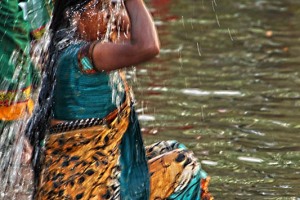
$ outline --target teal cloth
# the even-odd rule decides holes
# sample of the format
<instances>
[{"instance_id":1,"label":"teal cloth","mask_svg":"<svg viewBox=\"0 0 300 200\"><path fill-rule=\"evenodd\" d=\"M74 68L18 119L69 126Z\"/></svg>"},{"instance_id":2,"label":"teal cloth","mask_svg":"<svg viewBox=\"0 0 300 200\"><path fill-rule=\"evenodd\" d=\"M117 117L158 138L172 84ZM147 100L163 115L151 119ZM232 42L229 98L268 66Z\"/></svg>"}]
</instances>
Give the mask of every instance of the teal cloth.
<instances>
[{"instance_id":1,"label":"teal cloth","mask_svg":"<svg viewBox=\"0 0 300 200\"><path fill-rule=\"evenodd\" d=\"M71 45L60 54L57 65L57 79L54 91L54 103L53 108L54 118L62 120L69 120L91 118L103 118L117 107L112 102L112 88L117 89L117 85L109 86L109 76L105 73L90 74L85 74L80 71L78 64L77 53L84 43ZM122 200L148 200L150 195L150 177L147 160L140 127L137 115L132 107L129 126L125 133L119 146L121 154L120 159L121 172L120 183L120 195ZM185 188L170 195L166 200L200 200L201 192L200 183L201 179L206 178L207 174L200 168ZM187 149L184 145L174 141L170 141L170 147L182 149ZM125 93L118 94L124 98ZM118 80L114 80L114 83L118 83Z\"/></svg>"},{"instance_id":2,"label":"teal cloth","mask_svg":"<svg viewBox=\"0 0 300 200\"><path fill-rule=\"evenodd\" d=\"M149 175L147 159L146 159L144 146L142 138L141 131L137 115L133 108L132 111L130 121L128 129L124 135L120 147L121 153L120 162L121 166L120 189L120 195L122 200L148 200L150 195L150 175Z\"/></svg>"},{"instance_id":3,"label":"teal cloth","mask_svg":"<svg viewBox=\"0 0 300 200\"><path fill-rule=\"evenodd\" d=\"M94 74L86 74L81 71L78 65L77 55L79 50L85 43L81 43L79 44L71 45L63 51L58 59L56 76L57 78L54 94L53 114L55 119L64 120L71 120L93 118L102 118L114 110L116 106L112 98L112 91L118 91L114 96L119 96L122 100L124 97L124 91L118 89L118 84L122 82L120 77L117 77L118 80L113 81L117 84L110 87L110 79L108 74L99 72ZM121 85L122 89L125 86Z\"/></svg>"},{"instance_id":4,"label":"teal cloth","mask_svg":"<svg viewBox=\"0 0 300 200\"><path fill-rule=\"evenodd\" d=\"M53 96L54 100L53 109L54 118L62 120L69 120L91 118L103 118L117 107L112 102L112 87L116 90L117 85L110 86L109 75L105 73L100 73L88 75L81 72L78 67L77 52L84 44L77 44L75 45L71 45L63 51L58 59L56 76L57 78ZM121 200L148 200L150 191L150 188L148 166L140 128L137 116L133 108L132 111L129 126L122 139L120 147L121 152L120 163L121 166L120 189ZM123 96L123 100L125 94L120 92L119 96ZM113 80L116 83L121 80L119 76L119 80Z\"/></svg>"}]
</instances>

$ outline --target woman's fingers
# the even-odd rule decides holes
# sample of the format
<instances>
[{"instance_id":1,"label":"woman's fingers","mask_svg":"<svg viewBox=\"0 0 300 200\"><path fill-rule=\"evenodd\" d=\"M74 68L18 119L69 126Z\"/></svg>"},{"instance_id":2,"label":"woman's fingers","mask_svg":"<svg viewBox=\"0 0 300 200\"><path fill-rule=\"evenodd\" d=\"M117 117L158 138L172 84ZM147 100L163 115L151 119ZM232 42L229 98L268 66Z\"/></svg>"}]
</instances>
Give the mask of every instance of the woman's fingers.
<instances>
[{"instance_id":1,"label":"woman's fingers","mask_svg":"<svg viewBox=\"0 0 300 200\"><path fill-rule=\"evenodd\" d=\"M114 15L115 19L115 23L118 28L118 31L125 32L129 32L130 24L130 20L125 8L122 8L120 9L116 11L115 11Z\"/></svg>"},{"instance_id":2,"label":"woman's fingers","mask_svg":"<svg viewBox=\"0 0 300 200\"><path fill-rule=\"evenodd\" d=\"M32 148L28 141L25 138L24 143L22 155L22 158L23 164L29 164L31 160L32 154Z\"/></svg>"}]
</instances>

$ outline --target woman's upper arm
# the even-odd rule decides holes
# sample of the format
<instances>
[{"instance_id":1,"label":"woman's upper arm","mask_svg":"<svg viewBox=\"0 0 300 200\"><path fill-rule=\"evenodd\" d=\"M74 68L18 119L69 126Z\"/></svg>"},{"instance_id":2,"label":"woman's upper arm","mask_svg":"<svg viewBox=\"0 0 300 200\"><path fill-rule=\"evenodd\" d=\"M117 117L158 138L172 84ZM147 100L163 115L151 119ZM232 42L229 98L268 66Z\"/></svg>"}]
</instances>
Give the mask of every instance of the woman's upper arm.
<instances>
[{"instance_id":1,"label":"woman's upper arm","mask_svg":"<svg viewBox=\"0 0 300 200\"><path fill-rule=\"evenodd\" d=\"M118 43L109 43L111 42L98 43L94 48L92 57L95 68L100 71L104 70L105 71L109 71L117 69L134 65L148 60L156 56L159 52L159 46L154 43L152 44L134 44L129 40Z\"/></svg>"},{"instance_id":2,"label":"woman's upper arm","mask_svg":"<svg viewBox=\"0 0 300 200\"><path fill-rule=\"evenodd\" d=\"M159 40L155 26L152 18L143 1L144 0L126 0L125 2L127 11L130 19L130 37L126 40L122 42L118 43L111 43L107 42L99 43L95 46L92 52L92 58L95 66L99 71L103 70L108 71L137 64L148 60L152 58L159 53Z\"/></svg>"}]
</instances>

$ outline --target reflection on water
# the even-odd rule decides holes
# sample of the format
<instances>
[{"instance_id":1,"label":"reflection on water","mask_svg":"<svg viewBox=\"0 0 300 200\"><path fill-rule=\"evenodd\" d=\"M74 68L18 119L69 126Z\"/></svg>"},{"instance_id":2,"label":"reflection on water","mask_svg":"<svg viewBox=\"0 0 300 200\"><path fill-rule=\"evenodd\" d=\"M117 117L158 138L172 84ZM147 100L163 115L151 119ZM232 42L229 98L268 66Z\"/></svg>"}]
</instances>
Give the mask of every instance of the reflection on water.
<instances>
[{"instance_id":1,"label":"reflection on water","mask_svg":"<svg viewBox=\"0 0 300 200\"><path fill-rule=\"evenodd\" d=\"M159 30L162 46L162 50L160 56L147 64L137 67L137 81L134 87L145 138L147 143L164 139L176 139L187 144L202 161L203 168L212 176L211 191L217 199L300 199L300 92L299 88L300 82L300 31L299 27L300 15L300 2L292 0L258 0L222 1L218 0L184 1L177 0L169 1L148 0Z\"/></svg>"}]
</instances>

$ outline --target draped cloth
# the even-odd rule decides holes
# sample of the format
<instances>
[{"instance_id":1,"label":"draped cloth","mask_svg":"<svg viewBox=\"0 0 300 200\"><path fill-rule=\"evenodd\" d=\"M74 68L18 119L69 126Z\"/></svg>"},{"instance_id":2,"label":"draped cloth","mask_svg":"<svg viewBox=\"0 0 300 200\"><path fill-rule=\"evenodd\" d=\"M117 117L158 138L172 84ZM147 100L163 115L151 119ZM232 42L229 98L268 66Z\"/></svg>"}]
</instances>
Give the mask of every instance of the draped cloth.
<instances>
[{"instance_id":1,"label":"draped cloth","mask_svg":"<svg viewBox=\"0 0 300 200\"><path fill-rule=\"evenodd\" d=\"M0 38L1 42L0 49L0 115L0 121L14 120L22 117L22 113L28 108L32 108L27 103L30 98L30 89L33 76L33 68L30 62L29 51L29 25L23 18L23 12L18 6L18 0L2 0L0 7Z\"/></svg>"},{"instance_id":2,"label":"draped cloth","mask_svg":"<svg viewBox=\"0 0 300 200\"><path fill-rule=\"evenodd\" d=\"M42 20L36 12L41 9L35 9L24 6L26 3L22 1L23 11L19 5L20 0L0 0L0 90L0 179L1 185L0 187L1 199L30 199L32 195L32 170L30 164L25 162L23 158L22 152L25 148L26 140L24 133L25 125L33 109L34 103L32 99L32 94L37 85L39 78L39 71L33 67L30 56L30 41L31 43L30 33L32 30L31 24L26 17L26 13L29 9L33 15ZM39 1L40 4L44 3L44 0L34 0L35 2ZM49 20L49 18L45 22Z\"/></svg>"},{"instance_id":3,"label":"draped cloth","mask_svg":"<svg viewBox=\"0 0 300 200\"><path fill-rule=\"evenodd\" d=\"M207 176L200 166L192 152L187 150L185 146L175 141L160 142L149 146L145 148L137 115L134 110L129 87L126 82L124 73L120 72L118 77L114 75L110 83L109 74L98 72L91 74L86 74L79 69L77 56L80 48L84 45L83 43L72 44L61 52L57 62L57 79L54 91L54 98L53 113L55 118L67 121L51 127L47 134L42 146L43 151L40 155L40 163L41 169L37 172L39 176L35 196L37 200L64 199L81 199L140 200L157 199L198 200L208 193L206 187L201 188L201 182L205 183ZM120 106L110 99L124 99ZM102 88L107 86L112 88L103 91Z\"/></svg>"},{"instance_id":4,"label":"draped cloth","mask_svg":"<svg viewBox=\"0 0 300 200\"><path fill-rule=\"evenodd\" d=\"M207 186L209 179L206 174L201 168L192 152L187 150L185 146L175 141L166 141L160 142L147 146L144 151L143 148L136 150L135 147L143 144L139 137L135 138L131 136L140 135L140 131L136 124L132 123L134 115L130 102L125 101L120 109L115 110L101 120L97 118L81 120L77 120L56 125L50 129L50 133L45 140L44 155L41 160L42 168L36 196L35 200L68 199L99 200L106 199L114 200L119 199L132 200L139 199L141 200L154 199L199 200L201 199L208 200L212 199L208 191ZM147 165L142 160L144 152L147 158ZM134 156L136 160L132 160L131 154L135 154ZM127 145L132 142L136 142L136 145ZM142 154L139 156L135 155L138 151Z\"/></svg>"},{"instance_id":5,"label":"draped cloth","mask_svg":"<svg viewBox=\"0 0 300 200\"><path fill-rule=\"evenodd\" d=\"M150 179L150 197L148 197L147 187L143 184L133 186L130 182L137 180L128 180L126 185L121 182L123 170L131 166L124 166L121 162L121 153L119 147L125 132L129 125L130 111L130 107L126 106L118 115L115 119L110 119L116 112L112 113L105 119L98 121L89 121L86 128L76 129L76 125L69 123L61 126L55 130L67 128L77 130L67 130L49 135L46 139L42 170L36 200L63 199L73 199L94 200L109 199L113 200L118 199L149 199L153 200L157 199L196 200L204 199L208 200L212 199L208 191L207 186L209 179L198 163L192 152L187 150L185 146L175 141L169 141L159 142L146 147ZM141 170L134 171L138 180L142 175ZM124 188L129 189L125 195L120 193ZM126 153L130 153L130 149L126 149ZM128 188L128 184L133 187ZM140 192L144 190L144 194Z\"/></svg>"},{"instance_id":6,"label":"draped cloth","mask_svg":"<svg viewBox=\"0 0 300 200\"><path fill-rule=\"evenodd\" d=\"M187 200L211 200L213 199L208 190L209 177L207 176L206 172L202 170L200 165L192 151L190 151L182 144L173 140L168 141L163 141L155 143L146 147L146 154L148 159L151 187L150 199Z\"/></svg>"},{"instance_id":7,"label":"draped cloth","mask_svg":"<svg viewBox=\"0 0 300 200\"><path fill-rule=\"evenodd\" d=\"M43 167L36 199L42 200L51 199L83 199L87 200L110 199L118 199L120 195L120 185L119 181L120 173L120 163L119 165L120 153L119 146L121 142L122 138L128 127L130 111L130 106L126 105L116 118L117 111L113 112L107 117L99 122L94 126L71 131L65 131L47 136L45 147L45 157L43 163Z\"/></svg>"},{"instance_id":8,"label":"draped cloth","mask_svg":"<svg viewBox=\"0 0 300 200\"><path fill-rule=\"evenodd\" d=\"M19 6L19 0L1 0L0 9L0 43L1 41L0 50L0 121L10 121L19 119L23 117L24 113L31 112L33 108L33 102L30 100L32 91L32 86L37 83L39 78L38 72L32 65L30 57L30 32L33 32L43 26L49 21L51 9L50 5L46 8L47 3L42 0L29 0L23 10ZM28 18L26 18L27 12L28 10Z\"/></svg>"},{"instance_id":9,"label":"draped cloth","mask_svg":"<svg viewBox=\"0 0 300 200\"><path fill-rule=\"evenodd\" d=\"M28 9L27 15L29 23L30 23L31 31L32 36L36 39L40 39L44 33L46 25L49 20L52 12L53 6L52 0L28 0L27 3L27 11Z\"/></svg>"}]
</instances>

